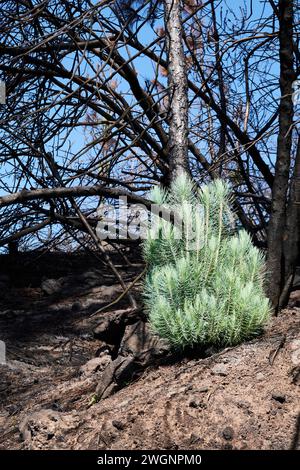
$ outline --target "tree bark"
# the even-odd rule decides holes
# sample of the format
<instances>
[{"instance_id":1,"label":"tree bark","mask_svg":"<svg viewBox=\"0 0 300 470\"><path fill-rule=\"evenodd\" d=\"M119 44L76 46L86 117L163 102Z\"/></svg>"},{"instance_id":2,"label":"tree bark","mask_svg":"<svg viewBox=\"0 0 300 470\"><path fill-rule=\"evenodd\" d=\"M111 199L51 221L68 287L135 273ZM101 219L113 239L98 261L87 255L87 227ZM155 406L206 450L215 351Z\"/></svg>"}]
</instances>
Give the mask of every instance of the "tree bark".
<instances>
[{"instance_id":1,"label":"tree bark","mask_svg":"<svg viewBox=\"0 0 300 470\"><path fill-rule=\"evenodd\" d=\"M292 84L294 80L293 61L293 1L289 0L279 0L278 8L279 16L280 68L280 78L281 98L279 112L279 130L277 148L277 156L275 170L275 176L272 191L272 200L271 213L268 231L268 258L267 262L268 280L268 295L276 311L277 310L279 301L280 293L283 286L284 277L283 268L283 241L286 216L286 207L289 178L291 155L293 114L292 91Z\"/></svg>"},{"instance_id":2,"label":"tree bark","mask_svg":"<svg viewBox=\"0 0 300 470\"><path fill-rule=\"evenodd\" d=\"M165 0L165 22L168 57L168 83L170 99L170 104L169 135L168 146L170 167L169 172L169 182L171 182L179 175L183 173L190 174L188 158L188 86L182 35L182 22L181 18L182 8L180 0Z\"/></svg>"},{"instance_id":3,"label":"tree bark","mask_svg":"<svg viewBox=\"0 0 300 470\"><path fill-rule=\"evenodd\" d=\"M288 205L287 209L286 224L285 228L283 249L284 255L284 274L285 288L280 299L279 308L284 307L287 303L291 289L295 273L295 270L299 260L300 248L300 171L300 134L298 140L297 152L296 154Z\"/></svg>"},{"instance_id":4,"label":"tree bark","mask_svg":"<svg viewBox=\"0 0 300 470\"><path fill-rule=\"evenodd\" d=\"M124 189L112 188L107 187L104 185L96 185L92 186L83 186L63 187L45 188L28 190L24 189L18 192L6 195L0 197L0 207L6 207L11 205L40 199L45 200L61 198L76 197L99 196L116 199L122 196L126 196L129 203L133 203L145 205L149 210L151 207L151 202L141 196L132 193Z\"/></svg>"}]
</instances>

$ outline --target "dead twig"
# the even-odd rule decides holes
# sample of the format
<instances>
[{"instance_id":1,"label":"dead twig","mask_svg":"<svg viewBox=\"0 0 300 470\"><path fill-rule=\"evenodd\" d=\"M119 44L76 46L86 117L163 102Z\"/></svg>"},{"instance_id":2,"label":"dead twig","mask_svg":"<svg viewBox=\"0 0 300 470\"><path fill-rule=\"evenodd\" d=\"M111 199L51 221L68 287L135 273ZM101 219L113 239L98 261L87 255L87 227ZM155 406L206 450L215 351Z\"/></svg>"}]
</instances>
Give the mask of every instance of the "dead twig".
<instances>
[{"instance_id":1,"label":"dead twig","mask_svg":"<svg viewBox=\"0 0 300 470\"><path fill-rule=\"evenodd\" d=\"M116 304L124 297L127 293L141 278L145 273L147 268L145 267L144 269L132 282L115 300L110 303L111 304L106 305L92 314L91 313L90 318L93 317L98 314Z\"/></svg>"},{"instance_id":2,"label":"dead twig","mask_svg":"<svg viewBox=\"0 0 300 470\"><path fill-rule=\"evenodd\" d=\"M279 344L276 349L272 350L269 355L269 364L272 366L279 352L283 347L286 341L286 335L282 335L284 336L282 337Z\"/></svg>"}]
</instances>

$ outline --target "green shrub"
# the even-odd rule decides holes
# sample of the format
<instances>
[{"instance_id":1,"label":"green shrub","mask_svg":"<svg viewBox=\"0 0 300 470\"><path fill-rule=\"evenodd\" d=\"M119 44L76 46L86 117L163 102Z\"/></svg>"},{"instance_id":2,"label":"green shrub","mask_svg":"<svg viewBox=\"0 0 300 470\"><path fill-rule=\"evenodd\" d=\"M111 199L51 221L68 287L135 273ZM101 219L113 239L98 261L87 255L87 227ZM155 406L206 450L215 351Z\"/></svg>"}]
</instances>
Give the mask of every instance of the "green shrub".
<instances>
[{"instance_id":1,"label":"green shrub","mask_svg":"<svg viewBox=\"0 0 300 470\"><path fill-rule=\"evenodd\" d=\"M191 181L186 176L180 176L173 184L169 192L156 188L152 193L152 200L158 204L172 208L183 224L183 236L179 237L179 227L156 216L144 244L144 256L149 268L144 290L146 307L153 330L166 339L176 348L212 345L233 345L259 334L270 315L270 306L263 289L264 259L259 250L254 247L248 234L244 230L236 234L233 214L230 209L229 186L220 180L214 182L204 187L200 191L195 189Z\"/></svg>"}]
</instances>

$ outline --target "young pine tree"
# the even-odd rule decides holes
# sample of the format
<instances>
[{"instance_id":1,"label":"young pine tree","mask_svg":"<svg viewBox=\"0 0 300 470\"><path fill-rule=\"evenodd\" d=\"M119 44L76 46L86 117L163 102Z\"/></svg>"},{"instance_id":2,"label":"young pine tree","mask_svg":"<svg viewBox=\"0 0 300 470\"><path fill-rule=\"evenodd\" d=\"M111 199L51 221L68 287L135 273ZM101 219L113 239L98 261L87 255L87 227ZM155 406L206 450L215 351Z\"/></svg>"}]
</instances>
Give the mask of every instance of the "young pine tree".
<instances>
[{"instance_id":1,"label":"young pine tree","mask_svg":"<svg viewBox=\"0 0 300 470\"><path fill-rule=\"evenodd\" d=\"M157 217L144 244L144 256L149 268L145 284L145 303L153 330L166 339L176 348L193 347L211 345L233 345L260 334L270 314L270 306L263 289L264 261L262 254L252 243L250 237L245 231L235 232L233 215L230 209L230 198L228 185L218 180L206 186L200 191L196 190L188 177L182 174L173 182L169 191L156 188L152 194L152 200L164 206L171 206L183 227L182 237L178 225L169 223Z\"/></svg>"}]
</instances>

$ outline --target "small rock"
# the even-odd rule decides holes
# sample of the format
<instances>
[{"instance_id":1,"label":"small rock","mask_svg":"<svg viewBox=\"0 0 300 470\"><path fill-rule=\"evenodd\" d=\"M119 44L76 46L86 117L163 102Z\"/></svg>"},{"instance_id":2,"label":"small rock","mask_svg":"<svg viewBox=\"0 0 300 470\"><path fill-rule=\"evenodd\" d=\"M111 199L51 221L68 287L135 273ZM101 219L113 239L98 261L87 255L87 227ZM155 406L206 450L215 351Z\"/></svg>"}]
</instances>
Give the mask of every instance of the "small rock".
<instances>
[{"instance_id":1,"label":"small rock","mask_svg":"<svg viewBox=\"0 0 300 470\"><path fill-rule=\"evenodd\" d=\"M122 429L123 431L125 427L124 423L121 423L123 422L117 420L113 420L112 423L113 426L117 429L121 431Z\"/></svg>"},{"instance_id":2,"label":"small rock","mask_svg":"<svg viewBox=\"0 0 300 470\"><path fill-rule=\"evenodd\" d=\"M234 436L234 432L232 428L231 427L227 427L223 430L222 434L223 438L228 441L232 440Z\"/></svg>"},{"instance_id":3,"label":"small rock","mask_svg":"<svg viewBox=\"0 0 300 470\"><path fill-rule=\"evenodd\" d=\"M258 374L257 372L256 379L259 381L264 381L265 379L265 375L263 373L259 372Z\"/></svg>"},{"instance_id":4,"label":"small rock","mask_svg":"<svg viewBox=\"0 0 300 470\"><path fill-rule=\"evenodd\" d=\"M228 374L228 366L226 364L222 363L218 364L217 364L211 369L211 373L214 375L227 376Z\"/></svg>"},{"instance_id":5,"label":"small rock","mask_svg":"<svg viewBox=\"0 0 300 470\"><path fill-rule=\"evenodd\" d=\"M280 403L284 403L286 401L286 397L285 395L280 393L281 392L274 392L272 395L272 399L273 399L278 402Z\"/></svg>"},{"instance_id":6,"label":"small rock","mask_svg":"<svg viewBox=\"0 0 300 470\"><path fill-rule=\"evenodd\" d=\"M196 400L191 400L189 404L189 407L194 408L198 408L199 406L199 402L195 401Z\"/></svg>"},{"instance_id":7,"label":"small rock","mask_svg":"<svg viewBox=\"0 0 300 470\"><path fill-rule=\"evenodd\" d=\"M111 362L111 358L109 355L105 355L101 357L97 357L90 360L82 366L80 368L80 372L85 375L88 376L92 375L96 372L100 370L104 370L107 365Z\"/></svg>"}]
</instances>

